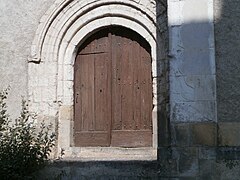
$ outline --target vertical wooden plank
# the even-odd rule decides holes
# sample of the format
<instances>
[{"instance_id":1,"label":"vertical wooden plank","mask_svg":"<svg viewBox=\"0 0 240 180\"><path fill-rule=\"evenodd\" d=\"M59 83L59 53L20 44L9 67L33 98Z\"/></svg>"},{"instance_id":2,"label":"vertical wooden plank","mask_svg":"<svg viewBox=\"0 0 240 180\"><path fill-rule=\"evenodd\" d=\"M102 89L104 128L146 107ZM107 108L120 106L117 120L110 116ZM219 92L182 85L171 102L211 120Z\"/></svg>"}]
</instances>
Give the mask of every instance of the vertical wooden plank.
<instances>
[{"instance_id":1,"label":"vertical wooden plank","mask_svg":"<svg viewBox=\"0 0 240 180\"><path fill-rule=\"evenodd\" d=\"M135 128L133 129L139 130L141 127L141 92L140 77L142 73L139 69L141 66L141 62L140 47L139 45L135 40L133 46L134 54L133 58L134 68L134 73L133 77L134 81L133 98L134 107L133 111L134 115Z\"/></svg>"},{"instance_id":2,"label":"vertical wooden plank","mask_svg":"<svg viewBox=\"0 0 240 180\"><path fill-rule=\"evenodd\" d=\"M152 132L152 117L153 103L153 99L152 82L152 61L151 54L145 50L146 55L147 71L147 79L148 91L147 102L148 106L147 113L148 111L147 118L148 116L147 123L147 129L151 130Z\"/></svg>"},{"instance_id":3,"label":"vertical wooden plank","mask_svg":"<svg viewBox=\"0 0 240 180\"><path fill-rule=\"evenodd\" d=\"M122 42L120 37L113 34L112 37L111 46L112 46L111 50L112 56L112 98L112 129L114 130L118 130L122 129L122 121L121 110L122 112L121 105L121 71L122 51Z\"/></svg>"},{"instance_id":4,"label":"vertical wooden plank","mask_svg":"<svg viewBox=\"0 0 240 180\"><path fill-rule=\"evenodd\" d=\"M141 80L140 79L141 85L141 129L145 129L146 127L146 90L147 92L146 81L145 76L144 76L146 73L144 66L144 51L141 47L140 56L141 54L141 68L140 68L142 73Z\"/></svg>"},{"instance_id":5,"label":"vertical wooden plank","mask_svg":"<svg viewBox=\"0 0 240 180\"><path fill-rule=\"evenodd\" d=\"M89 83L88 92L88 118L89 116L88 125L88 130L90 131L94 131L95 129L95 85L94 81L95 73L95 68L94 55L92 54L88 54L90 55L84 55L88 57L87 59L88 69L88 74L86 75L88 78L88 85ZM90 48L91 52L95 46L95 41L93 41L93 42Z\"/></svg>"},{"instance_id":6,"label":"vertical wooden plank","mask_svg":"<svg viewBox=\"0 0 240 180\"><path fill-rule=\"evenodd\" d=\"M121 71L122 87L121 86L122 93L121 91L122 97L122 115L123 129L131 129L132 125L131 122L133 117L133 113L132 108L133 108L132 103L132 79L133 69L133 65L130 58L131 54L130 46L130 42L127 38L123 37L123 55L121 67Z\"/></svg>"},{"instance_id":7,"label":"vertical wooden plank","mask_svg":"<svg viewBox=\"0 0 240 180\"><path fill-rule=\"evenodd\" d=\"M88 73L88 59L89 57L85 55L82 55L81 62L81 101L82 107L81 105L82 115L81 120L82 124L81 129L83 131L88 131L88 121L90 120L89 115L89 111L88 113L89 107L89 94Z\"/></svg>"},{"instance_id":8,"label":"vertical wooden plank","mask_svg":"<svg viewBox=\"0 0 240 180\"><path fill-rule=\"evenodd\" d=\"M147 125L148 129L152 130L152 113L153 105L152 101L153 97L152 84L152 68L151 70L152 65L152 61L150 53L148 53L145 49L146 54L147 68L148 69L147 76L148 92L148 96L147 98L148 102L147 100L148 107L147 111L148 113L147 117L148 117L147 121L148 123Z\"/></svg>"},{"instance_id":9,"label":"vertical wooden plank","mask_svg":"<svg viewBox=\"0 0 240 180\"><path fill-rule=\"evenodd\" d=\"M152 104L152 100L151 93L152 95L151 74L151 59L149 59L148 52L143 48L141 48L141 70L142 74L141 79L141 117L141 129L150 129L150 125L151 117L149 116L151 111Z\"/></svg>"},{"instance_id":10,"label":"vertical wooden plank","mask_svg":"<svg viewBox=\"0 0 240 180\"><path fill-rule=\"evenodd\" d=\"M83 82L85 82L86 74L87 73L83 71L86 66L87 66L86 61L87 57L79 54L76 59L74 67L74 119L75 117L74 124L74 132L83 130L84 124L85 124L83 119L83 113L82 109L84 109L83 106L83 99L86 99L86 92L85 88L86 88ZM81 53L91 52L91 44L89 44L82 48ZM86 116L86 112L85 110L85 114L84 116Z\"/></svg>"},{"instance_id":11,"label":"vertical wooden plank","mask_svg":"<svg viewBox=\"0 0 240 180\"><path fill-rule=\"evenodd\" d=\"M96 130L106 130L104 122L104 107L105 103L104 90L105 92L104 85L104 78L105 74L104 69L105 71L104 63L105 62L101 60L101 56L103 55L97 55L99 56L95 56L95 71L96 69L95 76L95 114L96 112L95 121L95 126Z\"/></svg>"},{"instance_id":12,"label":"vertical wooden plank","mask_svg":"<svg viewBox=\"0 0 240 180\"><path fill-rule=\"evenodd\" d=\"M134 96L134 69L138 69L135 67L134 56L135 50L133 48L133 40L128 38L128 45L129 57L128 61L129 67L129 75L128 73L129 79L128 78L129 84L128 83L129 88L129 98L128 96L129 103L128 101L130 109L129 110L128 128L130 130L134 130L136 126L136 124L134 120L134 115L135 103L133 98ZM135 34L131 34L133 38L134 35Z\"/></svg>"},{"instance_id":13,"label":"vertical wooden plank","mask_svg":"<svg viewBox=\"0 0 240 180\"><path fill-rule=\"evenodd\" d=\"M106 53L102 53L98 54L95 55L95 100L96 122L96 130L108 130L111 119L111 80L110 63L109 54L107 51ZM108 36L100 41L98 41L98 43L105 46L105 45L109 47L108 44Z\"/></svg>"},{"instance_id":14,"label":"vertical wooden plank","mask_svg":"<svg viewBox=\"0 0 240 180\"><path fill-rule=\"evenodd\" d=\"M112 73L111 56L112 56L110 47L111 41L111 34L108 32L107 38L103 39L103 44L104 44L103 48L105 48L107 53L105 55L106 71L107 75L106 80L106 89L105 93L106 101L106 105L105 118L108 120L104 122L107 124L107 130L109 133L109 144L110 142L111 131L112 121L112 83L111 85L112 79Z\"/></svg>"}]
</instances>

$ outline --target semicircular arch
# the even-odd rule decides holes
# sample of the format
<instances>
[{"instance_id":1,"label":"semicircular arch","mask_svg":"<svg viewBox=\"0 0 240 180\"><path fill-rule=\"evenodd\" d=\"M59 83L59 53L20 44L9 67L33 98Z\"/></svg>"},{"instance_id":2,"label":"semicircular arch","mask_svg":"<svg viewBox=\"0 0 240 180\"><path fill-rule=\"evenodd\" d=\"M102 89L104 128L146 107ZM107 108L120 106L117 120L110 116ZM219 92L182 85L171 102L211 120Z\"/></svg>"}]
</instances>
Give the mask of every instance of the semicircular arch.
<instances>
[{"instance_id":1,"label":"semicircular arch","mask_svg":"<svg viewBox=\"0 0 240 180\"><path fill-rule=\"evenodd\" d=\"M69 156L72 152L71 145L71 137L73 102L73 94L74 62L78 48L84 40L100 29L109 26L120 26L128 28L134 31L143 37L151 45L152 67L153 77L156 77L157 57L157 30L159 29L156 24L156 5L154 0L130 0L126 1L120 0L57 0L42 18L36 33L32 46L32 52L28 67L29 73L28 89L29 95L29 107L43 116L54 119L58 118L59 133L58 136L58 150L64 148ZM153 129L155 129L153 137L153 147L157 148L157 119L154 117ZM153 92L154 99L157 99L157 94ZM61 132L70 131L67 133L61 133ZM154 105L156 110L156 101Z\"/></svg>"},{"instance_id":2,"label":"semicircular arch","mask_svg":"<svg viewBox=\"0 0 240 180\"><path fill-rule=\"evenodd\" d=\"M111 0L91 0L73 1L67 0L69 1L56 2L42 18L39 26L36 33L32 46L31 61L38 62L46 58L46 54L53 53L57 54L51 48L58 46L67 30L78 20L78 26L81 27L92 21L97 18L104 16L112 17L117 16L125 18L136 22L142 26L154 37L156 36L156 23L155 6L154 1L150 0L144 0L140 1L134 0L129 1Z\"/></svg>"}]
</instances>

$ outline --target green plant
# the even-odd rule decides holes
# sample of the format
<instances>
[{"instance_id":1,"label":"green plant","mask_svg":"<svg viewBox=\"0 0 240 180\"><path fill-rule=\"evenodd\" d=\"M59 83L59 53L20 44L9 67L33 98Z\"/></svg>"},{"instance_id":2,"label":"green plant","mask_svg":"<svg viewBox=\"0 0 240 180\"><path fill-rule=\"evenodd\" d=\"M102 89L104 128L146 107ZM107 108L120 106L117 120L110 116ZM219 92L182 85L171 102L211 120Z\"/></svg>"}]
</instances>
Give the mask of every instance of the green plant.
<instances>
[{"instance_id":1,"label":"green plant","mask_svg":"<svg viewBox=\"0 0 240 180\"><path fill-rule=\"evenodd\" d=\"M4 128L7 124L9 121L9 115L7 113L7 106L5 101L7 98L8 93L9 89L8 87L7 89L2 91L1 93L0 91L0 132L4 130Z\"/></svg>"},{"instance_id":2,"label":"green plant","mask_svg":"<svg viewBox=\"0 0 240 180\"><path fill-rule=\"evenodd\" d=\"M28 110L26 101L24 99L22 102L22 109L19 117L13 121L10 120L10 116L7 112L7 108L6 101L8 93L8 89L0 92L0 171L1 179L24 179L31 178L31 174L42 168L48 161L51 150L54 146L55 142L55 134L51 132L51 125L46 126L43 121L38 129L35 124L36 115L31 114Z\"/></svg>"}]
</instances>

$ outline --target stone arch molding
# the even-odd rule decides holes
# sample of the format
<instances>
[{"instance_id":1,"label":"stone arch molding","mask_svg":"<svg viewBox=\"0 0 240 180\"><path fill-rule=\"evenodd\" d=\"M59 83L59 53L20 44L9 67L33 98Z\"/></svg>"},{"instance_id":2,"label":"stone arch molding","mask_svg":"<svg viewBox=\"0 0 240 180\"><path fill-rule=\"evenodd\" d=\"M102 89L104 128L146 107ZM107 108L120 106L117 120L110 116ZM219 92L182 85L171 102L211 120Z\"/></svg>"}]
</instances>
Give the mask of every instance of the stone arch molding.
<instances>
[{"instance_id":1,"label":"stone arch molding","mask_svg":"<svg viewBox=\"0 0 240 180\"><path fill-rule=\"evenodd\" d=\"M96 31L101 28L112 25L119 25L129 28L138 33L149 42L151 47L152 59L153 77L156 77L156 68L157 48L156 33L157 29L156 22L156 5L154 0L57 0L42 18L38 28L32 45L31 54L29 61L29 102L31 110L39 113L39 116L52 122L57 122L58 132L58 150L65 149L65 154L71 156L73 152L71 133L72 123L73 117L72 113L73 109L73 67L77 49L84 40ZM154 146L157 147L157 136L155 131ZM154 129L157 129L157 122L153 122Z\"/></svg>"}]
</instances>

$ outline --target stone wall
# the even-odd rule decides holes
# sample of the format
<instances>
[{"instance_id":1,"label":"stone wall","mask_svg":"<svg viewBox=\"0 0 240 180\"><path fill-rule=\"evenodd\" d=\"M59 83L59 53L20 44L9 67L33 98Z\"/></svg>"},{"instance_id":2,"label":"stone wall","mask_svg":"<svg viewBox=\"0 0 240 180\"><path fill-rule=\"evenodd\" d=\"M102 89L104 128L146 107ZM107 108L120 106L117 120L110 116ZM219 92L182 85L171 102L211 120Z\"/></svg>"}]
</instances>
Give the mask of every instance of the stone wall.
<instances>
[{"instance_id":1,"label":"stone wall","mask_svg":"<svg viewBox=\"0 0 240 180\"><path fill-rule=\"evenodd\" d=\"M215 21L215 30L216 54L217 76L217 89L218 111L218 118L219 122L239 122L240 116L240 100L239 102L240 96L240 69L239 71L240 63L239 59L240 53L239 49L240 43L239 39L240 27L240 19L238 18L240 14L239 10L240 6L239 1L234 0L230 1L222 0L215 0L215 14L216 12Z\"/></svg>"},{"instance_id":2,"label":"stone wall","mask_svg":"<svg viewBox=\"0 0 240 180\"><path fill-rule=\"evenodd\" d=\"M79 41L89 34L94 28L111 25L124 25L137 31L148 40L152 47L153 65L153 84L155 129L154 133L155 142L158 138L158 160L154 161L151 154L144 153L152 161L132 161L142 159L123 150L132 160L117 161L87 162L72 162L68 159L62 159L53 164L47 171L54 176L67 174L65 178L98 178L102 179L110 177L115 178L135 179L151 177L153 179L237 179L240 155L239 127L240 87L239 39L240 27L239 13L240 3L236 0L229 1L225 0L137 0L125 1L119 0L103 1L93 1L93 7L89 0L74 1L34 0L25 1L21 0L0 0L0 65L1 89L10 85L9 107L12 114L16 115L20 106L21 96L28 96L32 108L42 118L56 124L58 137L58 153L64 148L67 157L76 157L88 152L72 148L71 133L73 114L72 102L73 64L75 50L79 45ZM109 149L103 153L101 149L94 149L90 152L99 152L107 156L111 153ZM94 19L101 19L102 12L106 12L106 19L102 21ZM78 26L85 27L80 31ZM86 9L95 13L88 13ZM121 150L114 150L115 154ZM131 22L132 18L136 23ZM97 11L98 7L102 11Z\"/></svg>"},{"instance_id":3,"label":"stone wall","mask_svg":"<svg viewBox=\"0 0 240 180\"><path fill-rule=\"evenodd\" d=\"M171 140L168 145L163 145L159 147L159 158L158 163L160 164L161 178L169 177L183 179L238 179L239 173L239 145L238 98L238 73L238 30L237 10L240 4L236 1L196 1L188 0L182 1L168 0L169 36L170 45L169 49L170 69L170 119L171 129L169 133Z\"/></svg>"},{"instance_id":4,"label":"stone wall","mask_svg":"<svg viewBox=\"0 0 240 180\"><path fill-rule=\"evenodd\" d=\"M159 152L159 161L162 167L166 167L172 171L163 171L162 177L169 177L183 179L238 179L239 173L239 122L238 117L239 103L238 96L239 92L238 79L239 70L238 49L238 41L239 23L237 11L240 5L238 1L195 1L188 0L184 1L168 1L170 53L170 102L171 112L170 116L171 128L171 142L168 147L164 146L160 147Z\"/></svg>"},{"instance_id":5,"label":"stone wall","mask_svg":"<svg viewBox=\"0 0 240 180\"><path fill-rule=\"evenodd\" d=\"M217 122L216 111L216 98L215 63L214 35L213 20L213 1L205 0L200 1L188 0L181 1L169 0L168 4L170 43L170 87L171 115L171 122L175 123L194 122Z\"/></svg>"},{"instance_id":6,"label":"stone wall","mask_svg":"<svg viewBox=\"0 0 240 180\"><path fill-rule=\"evenodd\" d=\"M217 102L219 129L219 142L221 146L239 146L240 144L239 132L240 124L240 83L240 59L239 61L240 53L239 49L240 45L240 19L238 18L240 14L239 10L240 6L239 1L235 0L230 1L224 0L215 0L215 31L216 55L217 77Z\"/></svg>"}]
</instances>

